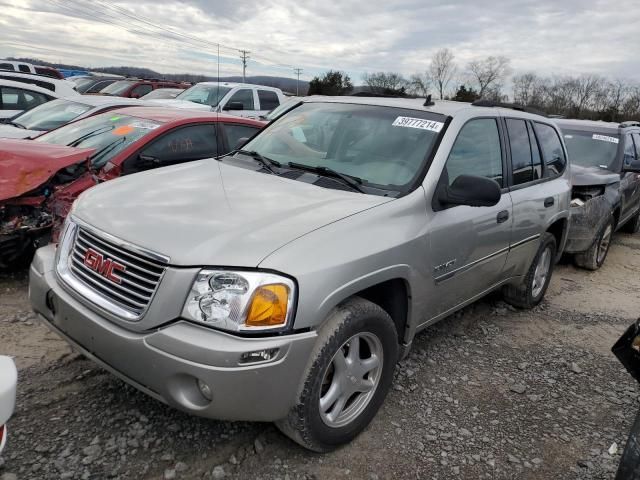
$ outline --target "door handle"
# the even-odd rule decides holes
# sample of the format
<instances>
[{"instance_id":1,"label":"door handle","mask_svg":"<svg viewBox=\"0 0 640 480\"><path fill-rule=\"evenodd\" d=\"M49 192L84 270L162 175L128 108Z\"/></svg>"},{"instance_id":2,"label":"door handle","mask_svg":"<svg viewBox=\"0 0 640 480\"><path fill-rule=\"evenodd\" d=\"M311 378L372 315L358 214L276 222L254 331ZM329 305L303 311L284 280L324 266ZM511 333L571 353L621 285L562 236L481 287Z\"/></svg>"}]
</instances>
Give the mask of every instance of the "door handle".
<instances>
[{"instance_id":1,"label":"door handle","mask_svg":"<svg viewBox=\"0 0 640 480\"><path fill-rule=\"evenodd\" d=\"M507 210L503 210L497 214L497 223L503 223L508 220L509 216L509 212Z\"/></svg>"},{"instance_id":2,"label":"door handle","mask_svg":"<svg viewBox=\"0 0 640 480\"><path fill-rule=\"evenodd\" d=\"M547 208L548 208L554 205L555 202L553 197L547 197L544 201L544 207Z\"/></svg>"}]
</instances>

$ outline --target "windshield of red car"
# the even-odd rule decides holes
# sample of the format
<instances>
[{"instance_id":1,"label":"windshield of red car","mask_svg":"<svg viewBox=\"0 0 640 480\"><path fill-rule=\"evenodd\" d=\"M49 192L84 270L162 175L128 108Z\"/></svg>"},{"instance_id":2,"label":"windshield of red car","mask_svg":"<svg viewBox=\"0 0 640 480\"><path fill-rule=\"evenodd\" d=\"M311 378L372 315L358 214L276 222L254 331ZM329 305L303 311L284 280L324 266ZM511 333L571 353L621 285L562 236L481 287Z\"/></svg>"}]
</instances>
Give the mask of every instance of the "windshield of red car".
<instances>
[{"instance_id":1,"label":"windshield of red car","mask_svg":"<svg viewBox=\"0 0 640 480\"><path fill-rule=\"evenodd\" d=\"M105 94L114 95L118 96L124 93L136 82L134 81L117 81L101 90L100 93Z\"/></svg>"},{"instance_id":2,"label":"windshield of red car","mask_svg":"<svg viewBox=\"0 0 640 480\"><path fill-rule=\"evenodd\" d=\"M96 150L91 160L93 168L99 169L108 161L128 146L149 134L161 124L152 120L109 112L72 123L38 137L34 141L75 147L92 148Z\"/></svg>"}]
</instances>

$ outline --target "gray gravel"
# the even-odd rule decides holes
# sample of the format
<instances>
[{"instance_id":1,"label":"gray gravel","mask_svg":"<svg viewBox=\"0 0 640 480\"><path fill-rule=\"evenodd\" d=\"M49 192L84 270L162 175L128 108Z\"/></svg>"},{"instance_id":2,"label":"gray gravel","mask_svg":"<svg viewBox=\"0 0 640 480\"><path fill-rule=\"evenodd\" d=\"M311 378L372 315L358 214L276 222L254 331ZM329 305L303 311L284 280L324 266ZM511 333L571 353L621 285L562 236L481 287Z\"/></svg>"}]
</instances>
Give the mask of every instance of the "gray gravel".
<instances>
[{"instance_id":1,"label":"gray gravel","mask_svg":"<svg viewBox=\"0 0 640 480\"><path fill-rule=\"evenodd\" d=\"M599 290L594 282L580 280L585 273L563 264L557 270L549 299L531 312L516 311L494 295L426 330L416 338L411 354L397 368L392 391L370 428L350 445L324 456L304 451L268 424L219 422L192 417L168 407L135 390L82 357L62 350L56 358L44 357L21 366L17 411L10 424L9 444L0 461L0 480L31 479L235 479L319 479L352 478L375 479L415 478L436 479L458 478L473 479L612 479L629 429L640 404L638 386L607 350L633 319L629 311L578 310L564 307L560 299ZM6 300L8 308L0 311L0 341L34 335L42 349L55 343L33 319L26 304L25 276L0 278L1 306ZM636 242L636 238L626 237L625 243Z\"/></svg>"}]
</instances>

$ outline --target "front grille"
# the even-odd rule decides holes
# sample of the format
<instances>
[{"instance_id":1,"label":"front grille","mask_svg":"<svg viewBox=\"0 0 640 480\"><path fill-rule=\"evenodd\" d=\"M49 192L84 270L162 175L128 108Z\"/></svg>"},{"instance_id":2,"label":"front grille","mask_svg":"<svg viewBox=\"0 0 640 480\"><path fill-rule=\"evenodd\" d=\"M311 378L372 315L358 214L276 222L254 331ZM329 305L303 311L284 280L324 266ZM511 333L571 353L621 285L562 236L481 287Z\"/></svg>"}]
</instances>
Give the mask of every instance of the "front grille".
<instances>
[{"instance_id":1,"label":"front grille","mask_svg":"<svg viewBox=\"0 0 640 480\"><path fill-rule=\"evenodd\" d=\"M165 263L118 245L83 227L79 226L77 230L70 256L70 271L75 278L110 302L131 313L135 316L141 316L149 304L157 288L166 267ZM124 265L125 270L116 272L121 281L119 285L84 264L85 253L89 248L106 258Z\"/></svg>"}]
</instances>

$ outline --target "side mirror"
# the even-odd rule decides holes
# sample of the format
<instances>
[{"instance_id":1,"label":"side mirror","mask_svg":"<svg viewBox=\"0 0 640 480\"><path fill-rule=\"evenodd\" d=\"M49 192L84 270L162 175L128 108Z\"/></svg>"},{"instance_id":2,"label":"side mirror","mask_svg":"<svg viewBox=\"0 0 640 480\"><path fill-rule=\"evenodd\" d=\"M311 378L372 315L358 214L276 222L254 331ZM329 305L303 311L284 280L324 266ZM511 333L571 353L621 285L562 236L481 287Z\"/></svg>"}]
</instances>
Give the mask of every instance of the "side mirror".
<instances>
[{"instance_id":1,"label":"side mirror","mask_svg":"<svg viewBox=\"0 0 640 480\"><path fill-rule=\"evenodd\" d=\"M623 172L640 173L640 160L634 160L629 163L625 163L623 166Z\"/></svg>"},{"instance_id":2,"label":"side mirror","mask_svg":"<svg viewBox=\"0 0 640 480\"><path fill-rule=\"evenodd\" d=\"M232 110L239 111L244 110L244 104L241 102L231 102L227 104L226 104L223 109L227 111Z\"/></svg>"},{"instance_id":3,"label":"side mirror","mask_svg":"<svg viewBox=\"0 0 640 480\"><path fill-rule=\"evenodd\" d=\"M154 168L160 165L160 160L157 158L149 155L139 154L138 158L136 162L136 166L140 169L149 169Z\"/></svg>"},{"instance_id":4,"label":"side mirror","mask_svg":"<svg viewBox=\"0 0 640 480\"><path fill-rule=\"evenodd\" d=\"M238 150L240 149L248 142L249 138L250 137L240 137L235 145L234 150Z\"/></svg>"},{"instance_id":5,"label":"side mirror","mask_svg":"<svg viewBox=\"0 0 640 480\"><path fill-rule=\"evenodd\" d=\"M469 175L461 175L456 178L451 186L444 185L439 189L438 196L438 201L444 205L465 205L475 207L487 207L494 206L499 203L501 196L501 189L498 183L494 180L485 177Z\"/></svg>"}]
</instances>

